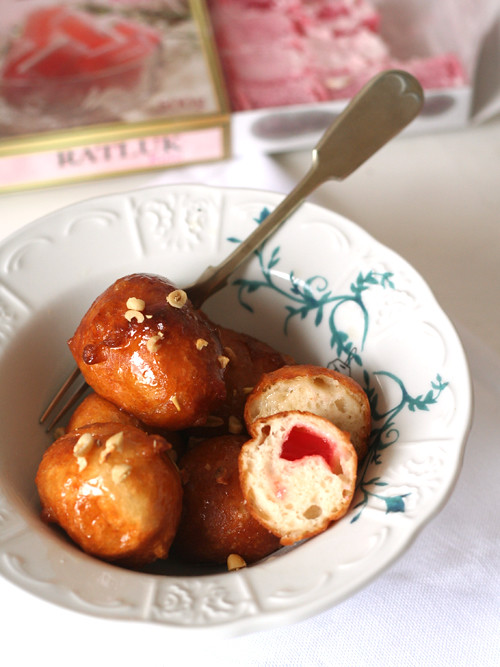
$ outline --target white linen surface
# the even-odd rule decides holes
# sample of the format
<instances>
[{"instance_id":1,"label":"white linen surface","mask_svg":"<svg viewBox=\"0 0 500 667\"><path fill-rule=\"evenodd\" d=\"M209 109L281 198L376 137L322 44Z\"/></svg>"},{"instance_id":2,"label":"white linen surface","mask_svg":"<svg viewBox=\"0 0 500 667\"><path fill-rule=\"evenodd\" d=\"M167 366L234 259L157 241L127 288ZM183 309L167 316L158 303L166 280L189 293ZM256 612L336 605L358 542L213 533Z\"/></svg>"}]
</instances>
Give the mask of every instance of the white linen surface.
<instances>
[{"instance_id":1,"label":"white linen surface","mask_svg":"<svg viewBox=\"0 0 500 667\"><path fill-rule=\"evenodd\" d=\"M500 384L500 358L467 332L460 329L471 364L475 393L475 417L458 483L446 506L423 530L404 555L369 586L338 606L307 620L284 627L226 640L211 641L209 634L196 635L182 634L174 638L160 626L103 620L63 610L19 590L5 580L0 580L0 663L8 667L33 664L35 658L49 662L53 667L89 665L126 667L134 665L168 666L181 664L211 666L241 665L283 666L334 665L338 667L444 666L493 667L500 665L500 486L499 482ZM290 177L270 158L255 156L248 160L202 166L142 177L131 186L176 182L202 182L213 185L236 185L287 191L293 184ZM37 194L41 207L55 192ZM65 205L65 189L56 192L59 206Z\"/></svg>"}]
</instances>

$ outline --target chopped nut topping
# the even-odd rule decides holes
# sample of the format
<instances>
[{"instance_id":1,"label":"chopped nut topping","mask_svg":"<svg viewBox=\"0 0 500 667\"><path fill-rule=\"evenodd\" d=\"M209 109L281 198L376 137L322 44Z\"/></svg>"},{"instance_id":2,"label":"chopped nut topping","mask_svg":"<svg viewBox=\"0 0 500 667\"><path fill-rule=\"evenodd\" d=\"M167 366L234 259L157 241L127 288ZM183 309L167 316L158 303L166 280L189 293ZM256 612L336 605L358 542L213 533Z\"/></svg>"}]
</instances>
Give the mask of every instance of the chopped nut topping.
<instances>
[{"instance_id":1,"label":"chopped nut topping","mask_svg":"<svg viewBox=\"0 0 500 667\"><path fill-rule=\"evenodd\" d=\"M142 299L134 297L132 297L128 299L126 303L127 309L139 311L143 311L145 307L145 303Z\"/></svg>"},{"instance_id":2,"label":"chopped nut topping","mask_svg":"<svg viewBox=\"0 0 500 667\"><path fill-rule=\"evenodd\" d=\"M119 483L125 480L129 475L132 469L130 465L124 463L122 464L118 464L114 465L111 471L111 475L114 483Z\"/></svg>"},{"instance_id":3,"label":"chopped nut topping","mask_svg":"<svg viewBox=\"0 0 500 667\"><path fill-rule=\"evenodd\" d=\"M121 431L109 437L106 441L104 449L100 454L99 458L99 462L102 463L105 461L109 454L116 450L121 450L124 438L124 433Z\"/></svg>"},{"instance_id":4,"label":"chopped nut topping","mask_svg":"<svg viewBox=\"0 0 500 667\"><path fill-rule=\"evenodd\" d=\"M196 346L197 350L200 350L207 346L208 346L208 342L204 339L202 338L198 338L196 341Z\"/></svg>"},{"instance_id":5,"label":"chopped nut topping","mask_svg":"<svg viewBox=\"0 0 500 667\"><path fill-rule=\"evenodd\" d=\"M79 456L78 458L77 456L77 460L79 471L80 472L81 472L86 468L87 464L87 459L83 456Z\"/></svg>"},{"instance_id":6,"label":"chopped nut topping","mask_svg":"<svg viewBox=\"0 0 500 667\"><path fill-rule=\"evenodd\" d=\"M73 453L77 458L86 456L85 455L89 452L92 447L94 443L94 436L90 433L83 433L79 438L73 448Z\"/></svg>"},{"instance_id":7,"label":"chopped nut topping","mask_svg":"<svg viewBox=\"0 0 500 667\"><path fill-rule=\"evenodd\" d=\"M137 310L133 309L130 310L127 310L125 314L125 318L130 322L132 321L131 320L135 318L139 324L143 322L145 318L143 313Z\"/></svg>"},{"instance_id":8,"label":"chopped nut topping","mask_svg":"<svg viewBox=\"0 0 500 667\"><path fill-rule=\"evenodd\" d=\"M228 571L237 570L246 567L247 564L243 558L237 554L230 554L227 559L227 565Z\"/></svg>"},{"instance_id":9,"label":"chopped nut topping","mask_svg":"<svg viewBox=\"0 0 500 667\"><path fill-rule=\"evenodd\" d=\"M153 353L157 351L159 348L159 341L164 338L164 336L162 332L157 333L159 334L154 335L147 340L146 346L148 350L149 351Z\"/></svg>"},{"instance_id":10,"label":"chopped nut topping","mask_svg":"<svg viewBox=\"0 0 500 667\"><path fill-rule=\"evenodd\" d=\"M241 421L236 416L232 415L231 415L228 420L228 427L229 433L234 434L240 434L243 430L243 425Z\"/></svg>"},{"instance_id":11,"label":"chopped nut topping","mask_svg":"<svg viewBox=\"0 0 500 667\"><path fill-rule=\"evenodd\" d=\"M177 411L179 412L181 411L181 407L178 399L176 395L173 395L170 399L171 401L174 405Z\"/></svg>"},{"instance_id":12,"label":"chopped nut topping","mask_svg":"<svg viewBox=\"0 0 500 667\"><path fill-rule=\"evenodd\" d=\"M209 415L207 418L205 425L206 426L211 428L220 426L224 424L224 420L220 417L213 415Z\"/></svg>"},{"instance_id":13,"label":"chopped nut topping","mask_svg":"<svg viewBox=\"0 0 500 667\"><path fill-rule=\"evenodd\" d=\"M187 301L187 295L185 291L180 289L178 289L169 293L166 298L167 302L172 306L176 308L182 308Z\"/></svg>"},{"instance_id":14,"label":"chopped nut topping","mask_svg":"<svg viewBox=\"0 0 500 667\"><path fill-rule=\"evenodd\" d=\"M221 367L221 368L225 369L228 364L230 360L229 357L221 355L219 357L218 355L218 360Z\"/></svg>"},{"instance_id":15,"label":"chopped nut topping","mask_svg":"<svg viewBox=\"0 0 500 667\"><path fill-rule=\"evenodd\" d=\"M114 434L107 439L105 444L105 448L112 447L120 450L123 444L124 438L124 433L125 432L121 431Z\"/></svg>"},{"instance_id":16,"label":"chopped nut topping","mask_svg":"<svg viewBox=\"0 0 500 667\"><path fill-rule=\"evenodd\" d=\"M229 347L224 347L224 351L227 356L229 359L229 360L234 362L237 358L236 353Z\"/></svg>"}]
</instances>

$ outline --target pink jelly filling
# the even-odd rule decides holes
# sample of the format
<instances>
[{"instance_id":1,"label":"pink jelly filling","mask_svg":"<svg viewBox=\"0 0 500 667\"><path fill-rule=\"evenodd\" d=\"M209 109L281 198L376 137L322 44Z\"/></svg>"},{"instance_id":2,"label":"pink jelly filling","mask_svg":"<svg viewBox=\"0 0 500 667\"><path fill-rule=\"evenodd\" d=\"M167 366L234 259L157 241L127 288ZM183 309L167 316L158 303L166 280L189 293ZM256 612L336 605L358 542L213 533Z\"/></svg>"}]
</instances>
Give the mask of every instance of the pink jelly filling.
<instances>
[{"instance_id":1,"label":"pink jelly filling","mask_svg":"<svg viewBox=\"0 0 500 667\"><path fill-rule=\"evenodd\" d=\"M315 456L321 456L336 475L341 471L338 459L335 455L336 448L330 441L311 430L302 426L294 426L290 431L282 445L281 458L290 461L295 461L306 457Z\"/></svg>"}]
</instances>

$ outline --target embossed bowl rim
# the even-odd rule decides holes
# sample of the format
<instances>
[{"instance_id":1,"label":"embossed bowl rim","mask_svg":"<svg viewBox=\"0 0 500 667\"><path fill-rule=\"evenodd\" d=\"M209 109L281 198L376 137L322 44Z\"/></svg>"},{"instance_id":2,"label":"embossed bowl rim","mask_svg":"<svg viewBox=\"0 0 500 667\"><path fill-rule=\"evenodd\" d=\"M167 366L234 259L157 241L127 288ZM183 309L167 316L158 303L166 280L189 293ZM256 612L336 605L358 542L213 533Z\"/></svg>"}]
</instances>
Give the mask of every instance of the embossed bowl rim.
<instances>
[{"instance_id":1,"label":"embossed bowl rim","mask_svg":"<svg viewBox=\"0 0 500 667\"><path fill-rule=\"evenodd\" d=\"M334 358L344 364L350 356L354 376L362 382L365 370L386 408L402 400L395 389L407 391L406 402L383 435L397 440L378 442L380 462L371 460L350 513L322 535L237 572L192 574L137 573L98 561L82 553L55 530L40 523L34 477L40 457L49 440L37 422L41 409L72 363L61 350L90 301L116 277L137 271L161 272L181 284L195 279L207 263L218 263L238 239L247 235L266 209L275 206L282 195L256 190L188 185L165 185L87 200L48 215L13 234L0 244L0 421L0 574L26 591L64 607L105 618L158 623L172 630L216 633L229 636L301 620L329 608L355 593L388 567L404 550L449 497L459 472L472 414L471 380L459 337L424 281L408 263L344 217L312 204L305 204L237 275L241 283L229 286L207 304L207 311L223 323L259 336L302 361L325 364ZM328 291L352 310L341 321L356 345L332 348ZM353 308L355 293L366 302L370 331L361 350L363 322ZM271 283L252 289L265 274ZM318 315L320 297L324 297L322 319Z\"/></svg>"}]
</instances>

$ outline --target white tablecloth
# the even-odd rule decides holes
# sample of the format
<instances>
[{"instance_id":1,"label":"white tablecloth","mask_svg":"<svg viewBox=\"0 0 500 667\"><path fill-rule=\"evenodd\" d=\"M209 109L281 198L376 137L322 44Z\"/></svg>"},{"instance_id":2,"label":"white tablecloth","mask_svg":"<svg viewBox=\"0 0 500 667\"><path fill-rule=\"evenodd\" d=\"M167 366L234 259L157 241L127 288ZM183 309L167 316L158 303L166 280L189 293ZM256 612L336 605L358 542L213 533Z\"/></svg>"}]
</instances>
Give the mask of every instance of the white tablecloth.
<instances>
[{"instance_id":1,"label":"white tablecloth","mask_svg":"<svg viewBox=\"0 0 500 667\"><path fill-rule=\"evenodd\" d=\"M423 275L461 334L471 363L476 402L474 422L458 484L445 508L421 533L407 552L372 584L333 609L297 624L233 639L212 641L209 635L172 637L164 628L143 624L104 620L73 613L38 599L0 578L0 664L11 667L49 660L52 666L114 665L124 667L140 664L162 667L173 664L228 665L256 665L417 666L491 667L500 665L500 465L500 118L478 127L439 135L396 138L345 182L324 185L311 199L350 218L405 257ZM0 239L29 221L62 206L91 197L159 183L199 182L287 191L310 164L307 152L273 157L257 155L222 163L0 196Z\"/></svg>"}]
</instances>

